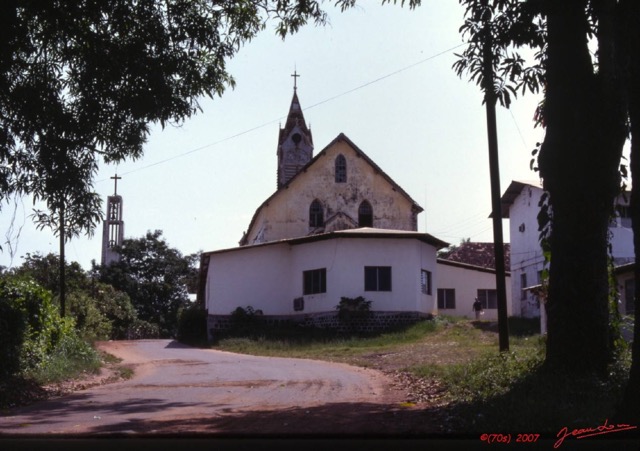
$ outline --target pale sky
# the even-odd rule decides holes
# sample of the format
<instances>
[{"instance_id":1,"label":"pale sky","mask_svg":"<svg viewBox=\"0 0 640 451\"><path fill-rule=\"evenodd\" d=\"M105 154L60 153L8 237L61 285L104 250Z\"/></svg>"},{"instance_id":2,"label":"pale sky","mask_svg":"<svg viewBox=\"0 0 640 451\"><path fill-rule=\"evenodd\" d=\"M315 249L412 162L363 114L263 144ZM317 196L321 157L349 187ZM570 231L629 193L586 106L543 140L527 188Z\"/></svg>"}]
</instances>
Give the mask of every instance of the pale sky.
<instances>
[{"instance_id":1,"label":"pale sky","mask_svg":"<svg viewBox=\"0 0 640 451\"><path fill-rule=\"evenodd\" d=\"M463 46L459 30L464 12L456 0L429 0L416 10L361 0L361 6L343 13L328 6L331 24L325 27L308 26L283 42L270 28L244 47L227 66L238 85L220 98L201 100L202 111L180 127L153 127L142 159L116 165L102 165L94 186L103 199L113 193L113 174L119 172L118 193L122 195L126 238L140 238L149 230L161 229L168 244L185 254L236 247L256 208L276 190L276 154L279 125L287 115L293 92L293 70L298 72L298 95L313 136L316 154L342 131L426 210L419 215L419 230L456 245L463 237L476 241L493 241L490 215L491 207L485 112L479 87L457 76L451 67ZM544 133L533 127L534 110L539 98L529 95L517 99L509 110L498 108L498 131L502 193L512 180L536 180L538 175L529 169L531 152ZM32 199L26 198L16 204L3 204L0 218L1 266L17 266L25 253L58 253L58 239L47 229L38 232L29 217L32 211ZM93 258L100 263L102 227L98 227L92 238L78 237L67 244L66 257L88 269ZM508 222L504 222L505 241L509 241ZM9 228L15 212L14 230ZM6 243L9 233L12 247Z\"/></svg>"}]
</instances>

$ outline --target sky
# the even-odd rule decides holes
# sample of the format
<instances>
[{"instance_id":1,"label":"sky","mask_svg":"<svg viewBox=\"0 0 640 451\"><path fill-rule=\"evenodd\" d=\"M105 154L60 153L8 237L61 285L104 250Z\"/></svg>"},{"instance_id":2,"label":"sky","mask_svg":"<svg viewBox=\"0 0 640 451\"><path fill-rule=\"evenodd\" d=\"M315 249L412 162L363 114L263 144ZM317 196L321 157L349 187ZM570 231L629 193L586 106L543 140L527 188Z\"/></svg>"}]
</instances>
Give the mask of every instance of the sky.
<instances>
[{"instance_id":1,"label":"sky","mask_svg":"<svg viewBox=\"0 0 640 451\"><path fill-rule=\"evenodd\" d=\"M331 24L324 27L309 25L283 41L275 35L273 24L245 46L227 65L237 84L220 98L200 100L202 111L179 126L153 126L142 159L114 165L101 165L94 186L104 200L114 192L113 174L119 174L118 192L123 198L124 238L139 238L159 228L168 244L185 254L236 247L257 207L276 190L276 153L279 128L286 118L293 93L293 71L299 73L297 92L317 153L343 132L426 210L418 216L418 229L454 245L469 237L472 241L492 241L491 204L485 111L481 92L475 84L457 76L451 67L464 44L458 30L463 20L463 10L456 0L431 0L414 10L362 0L360 6L342 13L326 4ZM497 108L501 193L512 180L538 180L538 175L529 168L532 151L544 132L534 127L533 116L540 97L529 95L518 98L510 109ZM58 253L58 240L49 229L37 230L29 216L34 206L30 198L22 198L3 205L0 214L0 266L18 266L26 253ZM92 259L100 262L102 229L99 225L92 237L73 238L66 246L66 258L90 269ZM508 224L504 222L504 238L509 241Z\"/></svg>"}]
</instances>

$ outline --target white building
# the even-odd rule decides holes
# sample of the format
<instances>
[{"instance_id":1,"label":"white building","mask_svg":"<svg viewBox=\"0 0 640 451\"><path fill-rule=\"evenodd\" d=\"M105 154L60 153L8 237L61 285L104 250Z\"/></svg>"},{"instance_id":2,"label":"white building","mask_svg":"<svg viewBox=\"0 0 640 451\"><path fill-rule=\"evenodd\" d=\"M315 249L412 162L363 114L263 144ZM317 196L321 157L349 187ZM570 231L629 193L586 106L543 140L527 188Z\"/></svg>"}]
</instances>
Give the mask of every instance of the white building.
<instances>
[{"instance_id":1,"label":"white building","mask_svg":"<svg viewBox=\"0 0 640 451\"><path fill-rule=\"evenodd\" d=\"M497 303L496 277L495 269L438 258L437 263L438 273L437 303L438 313L448 315L461 317L474 318L474 314L472 306L476 297L482 303L483 309L482 320L497 320L498 316ZM513 306L511 291L507 287L507 316L519 315L519 303ZM506 286L510 287L510 276L508 272L505 279Z\"/></svg>"},{"instance_id":2,"label":"white building","mask_svg":"<svg viewBox=\"0 0 640 451\"><path fill-rule=\"evenodd\" d=\"M437 278L436 251L448 244L426 233L365 228L332 232L203 253L203 269L206 276L204 297L209 316L209 332L223 327L231 312L238 307L261 310L265 318L286 318L326 325L335 320L336 307L342 297L364 297L372 302L371 306L378 319L389 325L432 315L437 312L435 282Z\"/></svg>"},{"instance_id":3,"label":"white building","mask_svg":"<svg viewBox=\"0 0 640 451\"><path fill-rule=\"evenodd\" d=\"M372 302L373 323L387 325L436 314L436 251L448 244L430 235L417 232L417 216L423 209L393 180L347 137L341 133L314 157L312 133L306 125L295 87L285 127L280 129L277 150L277 189L256 210L238 248L203 253L199 295L208 310L210 332L228 325L229 315L238 307L261 310L265 320L287 318L327 325L336 321L336 308L342 297L355 298L361 296Z\"/></svg>"},{"instance_id":4,"label":"white building","mask_svg":"<svg viewBox=\"0 0 640 451\"><path fill-rule=\"evenodd\" d=\"M511 296L515 303L519 299L521 316L532 317L540 316L540 307L538 298L531 288L541 284L545 260L540 243L537 217L540 210L539 204L544 191L540 183L535 181L512 181L501 198L503 218L509 218L511 253L510 267L511 275ZM619 196L616 200L615 210L617 215L610 227L612 254L616 266L634 261L633 238L629 213L628 194Z\"/></svg>"}]
</instances>

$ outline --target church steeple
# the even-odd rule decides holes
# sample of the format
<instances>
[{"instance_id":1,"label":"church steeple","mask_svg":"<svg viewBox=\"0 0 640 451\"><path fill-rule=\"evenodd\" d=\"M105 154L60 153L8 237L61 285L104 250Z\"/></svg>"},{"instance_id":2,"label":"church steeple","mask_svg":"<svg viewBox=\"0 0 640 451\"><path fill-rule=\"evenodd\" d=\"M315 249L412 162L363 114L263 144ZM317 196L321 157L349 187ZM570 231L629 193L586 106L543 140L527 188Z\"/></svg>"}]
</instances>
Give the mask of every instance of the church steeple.
<instances>
[{"instance_id":1,"label":"church steeple","mask_svg":"<svg viewBox=\"0 0 640 451\"><path fill-rule=\"evenodd\" d=\"M298 173L300 169L306 165L312 158L313 154L313 145L312 134L306 124L297 94L297 79L300 75L294 72L294 92L286 122L284 128L280 128L277 153L278 159L278 166L277 183L278 189L286 185L290 179Z\"/></svg>"},{"instance_id":2,"label":"church steeple","mask_svg":"<svg viewBox=\"0 0 640 451\"><path fill-rule=\"evenodd\" d=\"M115 180L114 193L112 196L108 196L107 201L107 214L103 224L103 232L102 247L101 264L105 266L120 260L120 254L114 249L122 244L124 235L123 206L122 197L117 194L117 181L122 178L116 175L110 178Z\"/></svg>"}]
</instances>

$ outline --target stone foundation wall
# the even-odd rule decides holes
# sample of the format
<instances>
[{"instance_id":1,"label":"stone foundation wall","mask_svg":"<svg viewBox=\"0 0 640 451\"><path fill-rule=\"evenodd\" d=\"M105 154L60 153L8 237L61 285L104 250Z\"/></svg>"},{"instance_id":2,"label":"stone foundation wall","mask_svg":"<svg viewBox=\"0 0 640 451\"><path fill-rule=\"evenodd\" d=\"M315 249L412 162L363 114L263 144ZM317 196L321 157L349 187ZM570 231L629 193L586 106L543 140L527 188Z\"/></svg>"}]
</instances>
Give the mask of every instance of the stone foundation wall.
<instances>
[{"instance_id":1,"label":"stone foundation wall","mask_svg":"<svg viewBox=\"0 0 640 451\"><path fill-rule=\"evenodd\" d=\"M346 324L338 319L337 312L325 312L321 313L276 316L270 315L257 315L260 324L276 327L279 325L295 323L303 327L327 329L333 329L343 332L349 331L366 332L382 332L397 327L410 325L423 320L432 319L434 315L418 312L371 312L368 318L353 320ZM231 315L208 315L207 325L208 335L210 339L218 332L228 330L233 326Z\"/></svg>"}]
</instances>

